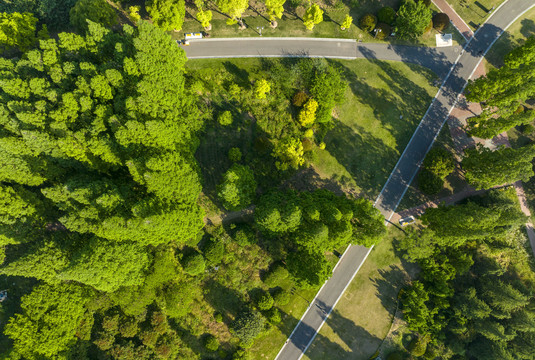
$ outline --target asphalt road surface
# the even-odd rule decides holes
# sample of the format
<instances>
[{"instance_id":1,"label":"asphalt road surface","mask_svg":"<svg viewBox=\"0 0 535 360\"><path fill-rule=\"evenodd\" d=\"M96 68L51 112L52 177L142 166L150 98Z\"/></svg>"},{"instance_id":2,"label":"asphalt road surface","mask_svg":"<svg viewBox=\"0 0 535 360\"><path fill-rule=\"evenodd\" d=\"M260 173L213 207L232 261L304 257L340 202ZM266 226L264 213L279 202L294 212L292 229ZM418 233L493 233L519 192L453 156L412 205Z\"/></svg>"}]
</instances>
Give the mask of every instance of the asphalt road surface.
<instances>
[{"instance_id":1,"label":"asphalt road surface","mask_svg":"<svg viewBox=\"0 0 535 360\"><path fill-rule=\"evenodd\" d=\"M399 160L376 201L375 205L387 219L391 217L408 188L427 152L430 148L470 77L484 55L505 29L520 15L535 5L534 0L508 0L492 14L488 21L476 32L474 37L467 45L453 68L452 65L460 52L458 47L447 50L377 44L362 44L350 40L328 39L263 38L259 39L212 39L192 41L190 46L185 48L189 58L259 57L301 56L355 59L360 57L385 60L396 60L419 64L430 68L445 80L438 94L432 103ZM278 355L276 360L297 360L301 358L341 296L370 252L370 249L360 246L351 246L339 262L332 276L320 290Z\"/></svg>"},{"instance_id":2,"label":"asphalt road surface","mask_svg":"<svg viewBox=\"0 0 535 360\"><path fill-rule=\"evenodd\" d=\"M341 59L355 59L360 58L401 61L422 65L434 71L440 78L444 78L447 74L461 50L460 46L440 48L421 47L383 44L361 43L351 39L292 38L275 38L260 37L256 38L235 38L190 40L190 46L183 46L189 59L261 57L315 57Z\"/></svg>"}]
</instances>

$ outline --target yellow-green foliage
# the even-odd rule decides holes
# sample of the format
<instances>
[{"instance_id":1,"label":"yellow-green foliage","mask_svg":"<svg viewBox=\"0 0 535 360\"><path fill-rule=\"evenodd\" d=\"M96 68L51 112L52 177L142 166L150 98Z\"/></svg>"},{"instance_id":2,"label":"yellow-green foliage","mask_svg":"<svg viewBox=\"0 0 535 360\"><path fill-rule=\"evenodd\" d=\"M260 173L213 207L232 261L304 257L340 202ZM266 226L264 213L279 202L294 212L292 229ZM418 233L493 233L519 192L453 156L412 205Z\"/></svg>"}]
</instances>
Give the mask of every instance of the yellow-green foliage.
<instances>
[{"instance_id":1,"label":"yellow-green foliage","mask_svg":"<svg viewBox=\"0 0 535 360\"><path fill-rule=\"evenodd\" d=\"M255 83L254 92L256 98L259 99L264 99L266 98L266 94L270 92L271 88L271 87L270 83L266 80L265 79L261 79Z\"/></svg>"},{"instance_id":2,"label":"yellow-green foliage","mask_svg":"<svg viewBox=\"0 0 535 360\"><path fill-rule=\"evenodd\" d=\"M307 29L307 30L311 30L315 27L314 26L322 22L323 20L323 12L317 4L312 4L306 11L304 17L303 15L303 20L304 24Z\"/></svg>"},{"instance_id":3,"label":"yellow-green foliage","mask_svg":"<svg viewBox=\"0 0 535 360\"><path fill-rule=\"evenodd\" d=\"M138 22L141 18L139 14L140 8L139 6L130 6L129 9L129 15L130 19L134 22Z\"/></svg>"},{"instance_id":4,"label":"yellow-green foliage","mask_svg":"<svg viewBox=\"0 0 535 360\"><path fill-rule=\"evenodd\" d=\"M346 15L346 16L343 21L341 27L342 30L349 29L351 27L353 19L350 15Z\"/></svg>"},{"instance_id":5,"label":"yellow-green foliage","mask_svg":"<svg viewBox=\"0 0 535 360\"><path fill-rule=\"evenodd\" d=\"M280 19L281 18L284 11L284 7L283 6L286 1L287 0L266 0L265 4L270 21L275 21L277 17L278 18Z\"/></svg>"},{"instance_id":6,"label":"yellow-green foliage","mask_svg":"<svg viewBox=\"0 0 535 360\"><path fill-rule=\"evenodd\" d=\"M210 26L210 23L212 19L212 13L210 10L204 11L201 9L197 12L196 16L197 20L201 22L201 26L204 28L206 28Z\"/></svg>"},{"instance_id":7,"label":"yellow-green foliage","mask_svg":"<svg viewBox=\"0 0 535 360\"><path fill-rule=\"evenodd\" d=\"M279 159L276 163L277 168L281 170L286 170L290 167L296 169L300 166L304 164L304 153L303 146L301 140L291 137L286 139L279 142L276 146L273 151L273 156Z\"/></svg>"},{"instance_id":8,"label":"yellow-green foliage","mask_svg":"<svg viewBox=\"0 0 535 360\"><path fill-rule=\"evenodd\" d=\"M25 51L31 47L35 40L35 33L37 20L31 13L0 13L0 48L5 47L18 47L20 50Z\"/></svg>"},{"instance_id":9,"label":"yellow-green foliage","mask_svg":"<svg viewBox=\"0 0 535 360\"><path fill-rule=\"evenodd\" d=\"M318 107L318 105L317 101L313 99L309 99L304 105L303 108L299 114L298 119L299 123L304 127L308 127L312 125L314 123L316 116L316 111Z\"/></svg>"}]
</instances>

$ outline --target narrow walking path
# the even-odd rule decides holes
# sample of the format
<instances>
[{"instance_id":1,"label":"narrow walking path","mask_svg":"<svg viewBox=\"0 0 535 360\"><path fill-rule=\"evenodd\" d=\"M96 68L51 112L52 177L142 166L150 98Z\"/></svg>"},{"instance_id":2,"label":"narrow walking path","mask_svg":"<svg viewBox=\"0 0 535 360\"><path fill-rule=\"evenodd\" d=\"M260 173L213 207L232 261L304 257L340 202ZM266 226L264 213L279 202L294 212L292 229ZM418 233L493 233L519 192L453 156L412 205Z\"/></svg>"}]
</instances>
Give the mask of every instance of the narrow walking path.
<instances>
[{"instance_id":1,"label":"narrow walking path","mask_svg":"<svg viewBox=\"0 0 535 360\"><path fill-rule=\"evenodd\" d=\"M449 16L450 20L453 25L462 35L466 40L470 40L474 35L474 34L470 27L466 23L455 11L449 4L446 0L433 0L433 3L438 7L441 12L445 13Z\"/></svg>"}]
</instances>

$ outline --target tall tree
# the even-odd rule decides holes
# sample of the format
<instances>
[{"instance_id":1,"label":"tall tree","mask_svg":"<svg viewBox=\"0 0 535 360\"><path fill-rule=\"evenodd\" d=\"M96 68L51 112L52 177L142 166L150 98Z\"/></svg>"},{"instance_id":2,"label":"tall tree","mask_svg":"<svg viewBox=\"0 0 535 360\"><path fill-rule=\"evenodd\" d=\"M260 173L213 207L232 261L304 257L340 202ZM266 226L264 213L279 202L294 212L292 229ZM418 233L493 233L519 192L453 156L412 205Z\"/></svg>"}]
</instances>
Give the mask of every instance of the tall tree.
<instances>
[{"instance_id":1,"label":"tall tree","mask_svg":"<svg viewBox=\"0 0 535 360\"><path fill-rule=\"evenodd\" d=\"M8 48L17 48L22 51L25 51L32 47L36 39L35 35L37 19L30 13L2 13L0 15L0 50L4 50Z\"/></svg>"},{"instance_id":2,"label":"tall tree","mask_svg":"<svg viewBox=\"0 0 535 360\"><path fill-rule=\"evenodd\" d=\"M114 9L104 0L78 0L74 6L70 11L70 23L81 32L86 32L88 28L87 20L89 20L103 25L107 27L117 24L117 15Z\"/></svg>"},{"instance_id":3,"label":"tall tree","mask_svg":"<svg viewBox=\"0 0 535 360\"><path fill-rule=\"evenodd\" d=\"M404 0L397 13L397 17L395 21L396 36L402 39L413 39L423 35L426 29L432 21L432 13L429 7L422 1Z\"/></svg>"},{"instance_id":4,"label":"tall tree","mask_svg":"<svg viewBox=\"0 0 535 360\"><path fill-rule=\"evenodd\" d=\"M305 26L307 30L311 30L315 27L314 26L322 22L323 20L323 15L324 11L316 4L311 4L307 9L303 17L303 21Z\"/></svg>"},{"instance_id":5,"label":"tall tree","mask_svg":"<svg viewBox=\"0 0 535 360\"><path fill-rule=\"evenodd\" d=\"M469 183L479 189L487 189L494 186L512 183L519 180L526 181L530 179L534 174L531 161L535 156L535 146L528 145L523 147L516 149L502 147L494 151L481 147L469 149L465 151L466 156L463 159L461 165L466 172L466 178Z\"/></svg>"},{"instance_id":6,"label":"tall tree","mask_svg":"<svg viewBox=\"0 0 535 360\"><path fill-rule=\"evenodd\" d=\"M166 31L178 30L182 29L185 15L185 0L149 0L147 3L147 10L151 18L156 25Z\"/></svg>"},{"instance_id":7,"label":"tall tree","mask_svg":"<svg viewBox=\"0 0 535 360\"><path fill-rule=\"evenodd\" d=\"M277 17L279 20L282 16L284 11L284 5L286 1L287 0L266 0L265 3L266 9L270 20L273 26L276 26L277 20L276 22Z\"/></svg>"},{"instance_id":8,"label":"tall tree","mask_svg":"<svg viewBox=\"0 0 535 360\"><path fill-rule=\"evenodd\" d=\"M241 17L243 13L249 6L248 0L216 0L216 4L222 12L227 14L231 18L226 22L229 24L236 23L237 21L241 21Z\"/></svg>"}]
</instances>

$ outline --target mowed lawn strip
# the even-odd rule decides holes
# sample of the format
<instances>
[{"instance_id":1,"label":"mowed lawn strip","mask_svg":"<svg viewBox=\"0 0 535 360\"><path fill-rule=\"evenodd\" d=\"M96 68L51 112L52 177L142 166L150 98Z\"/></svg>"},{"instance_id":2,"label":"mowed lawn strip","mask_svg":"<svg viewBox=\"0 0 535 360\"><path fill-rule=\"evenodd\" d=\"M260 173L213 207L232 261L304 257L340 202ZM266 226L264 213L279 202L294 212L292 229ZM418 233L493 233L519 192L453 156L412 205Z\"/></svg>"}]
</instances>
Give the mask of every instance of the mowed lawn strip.
<instances>
[{"instance_id":1,"label":"mowed lawn strip","mask_svg":"<svg viewBox=\"0 0 535 360\"><path fill-rule=\"evenodd\" d=\"M397 305L397 298L399 291L409 280L410 276L414 274L416 268L412 265L403 262L393 248L393 242L404 233L391 225L387 235L379 244L375 246L370 255L338 303L335 309L302 359L313 360L347 359L356 360L368 360L376 351L389 331Z\"/></svg>"},{"instance_id":2,"label":"mowed lawn strip","mask_svg":"<svg viewBox=\"0 0 535 360\"><path fill-rule=\"evenodd\" d=\"M465 22L472 30L476 30L479 25L483 24L492 13L504 0L479 0L475 1L471 0L446 0L450 5Z\"/></svg>"}]
</instances>

